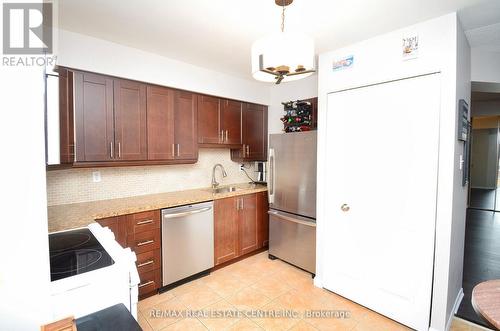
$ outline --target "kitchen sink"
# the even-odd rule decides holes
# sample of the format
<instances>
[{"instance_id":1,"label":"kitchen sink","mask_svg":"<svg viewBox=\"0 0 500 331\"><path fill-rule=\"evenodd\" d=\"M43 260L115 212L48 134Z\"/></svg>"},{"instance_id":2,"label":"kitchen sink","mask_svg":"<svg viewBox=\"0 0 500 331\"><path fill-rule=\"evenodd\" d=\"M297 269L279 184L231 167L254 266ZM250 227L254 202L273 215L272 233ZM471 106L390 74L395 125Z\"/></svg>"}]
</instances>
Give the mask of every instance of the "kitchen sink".
<instances>
[{"instance_id":1,"label":"kitchen sink","mask_svg":"<svg viewBox=\"0 0 500 331\"><path fill-rule=\"evenodd\" d=\"M213 189L212 190L213 193L227 193L237 191L242 189L232 186L228 186L226 187L221 187Z\"/></svg>"}]
</instances>

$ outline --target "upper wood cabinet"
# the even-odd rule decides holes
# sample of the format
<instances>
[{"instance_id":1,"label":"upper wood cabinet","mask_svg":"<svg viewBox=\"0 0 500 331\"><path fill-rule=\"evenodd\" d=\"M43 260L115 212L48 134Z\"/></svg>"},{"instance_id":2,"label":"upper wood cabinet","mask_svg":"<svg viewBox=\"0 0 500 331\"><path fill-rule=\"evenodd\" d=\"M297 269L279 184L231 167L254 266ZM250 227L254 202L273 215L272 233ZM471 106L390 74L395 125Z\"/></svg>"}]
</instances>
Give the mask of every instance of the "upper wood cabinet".
<instances>
[{"instance_id":1,"label":"upper wood cabinet","mask_svg":"<svg viewBox=\"0 0 500 331\"><path fill-rule=\"evenodd\" d=\"M242 103L238 101L217 98L209 96L199 95L198 98L198 141L201 147L240 147L241 143L241 120L242 122L241 111Z\"/></svg>"},{"instance_id":2,"label":"upper wood cabinet","mask_svg":"<svg viewBox=\"0 0 500 331\"><path fill-rule=\"evenodd\" d=\"M245 103L243 105L242 118L242 148L231 150L231 157L233 161L243 162L254 161L267 161L267 142L268 136L267 107L265 106L255 104Z\"/></svg>"},{"instance_id":3,"label":"upper wood cabinet","mask_svg":"<svg viewBox=\"0 0 500 331\"><path fill-rule=\"evenodd\" d=\"M197 95L193 93L177 90L174 94L174 129L175 159L180 160L197 160L198 156L198 134L197 127L198 123L197 118Z\"/></svg>"},{"instance_id":4,"label":"upper wood cabinet","mask_svg":"<svg viewBox=\"0 0 500 331\"><path fill-rule=\"evenodd\" d=\"M146 107L146 85L141 83L118 79L114 79L114 111L115 133L114 160L131 160L135 161L147 159L147 140Z\"/></svg>"},{"instance_id":5,"label":"upper wood cabinet","mask_svg":"<svg viewBox=\"0 0 500 331\"><path fill-rule=\"evenodd\" d=\"M208 96L202 95L198 95L198 143L203 144L219 144L221 141L220 115L219 112L220 102L219 98Z\"/></svg>"},{"instance_id":6,"label":"upper wood cabinet","mask_svg":"<svg viewBox=\"0 0 500 331\"><path fill-rule=\"evenodd\" d=\"M195 161L198 157L197 124L197 110L196 95L189 92L180 91L162 87L148 86L147 90L148 156L148 160L191 160Z\"/></svg>"},{"instance_id":7,"label":"upper wood cabinet","mask_svg":"<svg viewBox=\"0 0 500 331\"><path fill-rule=\"evenodd\" d=\"M241 113L242 104L241 102L229 100L221 100L220 113L220 122L222 141L223 144L238 144L238 145L242 143L241 131L242 119L242 111Z\"/></svg>"},{"instance_id":8,"label":"upper wood cabinet","mask_svg":"<svg viewBox=\"0 0 500 331\"><path fill-rule=\"evenodd\" d=\"M108 77L89 73L76 72L74 76L75 90L75 119L75 158L76 162L112 161L114 158L114 122L113 99L113 79Z\"/></svg>"},{"instance_id":9,"label":"upper wood cabinet","mask_svg":"<svg viewBox=\"0 0 500 331\"><path fill-rule=\"evenodd\" d=\"M175 158L174 127L174 91L168 88L153 86L147 86L147 132L148 160L170 160Z\"/></svg>"}]
</instances>

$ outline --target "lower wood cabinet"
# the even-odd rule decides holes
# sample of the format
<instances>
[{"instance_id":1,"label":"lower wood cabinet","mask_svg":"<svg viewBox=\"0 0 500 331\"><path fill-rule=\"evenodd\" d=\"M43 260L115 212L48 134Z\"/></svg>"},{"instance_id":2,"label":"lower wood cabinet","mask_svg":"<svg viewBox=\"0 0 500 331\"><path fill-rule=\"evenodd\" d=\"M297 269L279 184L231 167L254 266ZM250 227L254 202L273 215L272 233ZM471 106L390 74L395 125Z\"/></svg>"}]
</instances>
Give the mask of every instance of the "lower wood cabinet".
<instances>
[{"instance_id":1,"label":"lower wood cabinet","mask_svg":"<svg viewBox=\"0 0 500 331\"><path fill-rule=\"evenodd\" d=\"M161 251L160 210L155 210L138 213L96 220L102 227L109 227L114 234L118 243L124 247L128 247L136 253L137 259L136 264L140 278L139 291L139 297L142 298L156 293L161 284Z\"/></svg>"},{"instance_id":2,"label":"lower wood cabinet","mask_svg":"<svg viewBox=\"0 0 500 331\"><path fill-rule=\"evenodd\" d=\"M257 193L215 200L214 205L214 235L215 245L214 264L218 265L254 251L267 245L268 241L267 192L259 192Z\"/></svg>"}]
</instances>

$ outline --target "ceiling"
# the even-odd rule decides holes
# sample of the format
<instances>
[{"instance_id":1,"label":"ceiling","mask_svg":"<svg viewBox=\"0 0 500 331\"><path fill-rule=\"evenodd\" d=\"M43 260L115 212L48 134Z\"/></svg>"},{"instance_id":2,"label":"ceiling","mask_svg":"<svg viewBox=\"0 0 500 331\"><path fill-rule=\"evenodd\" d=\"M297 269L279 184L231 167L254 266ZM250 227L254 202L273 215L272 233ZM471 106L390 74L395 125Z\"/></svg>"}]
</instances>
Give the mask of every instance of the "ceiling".
<instances>
[{"instance_id":1,"label":"ceiling","mask_svg":"<svg viewBox=\"0 0 500 331\"><path fill-rule=\"evenodd\" d=\"M459 17L468 39L470 46L474 48L479 48L488 51L500 52L500 1L496 0L490 1L483 1L476 5L465 8L459 12Z\"/></svg>"},{"instance_id":2,"label":"ceiling","mask_svg":"<svg viewBox=\"0 0 500 331\"><path fill-rule=\"evenodd\" d=\"M251 79L250 49L254 40L279 29L281 10L272 0L140 0L64 0L59 2L59 24L61 28L126 45L203 67ZM302 30L315 39L317 53L337 48L406 26L451 12L460 10L464 26L475 44L484 46L499 37L500 10L491 10L499 7L500 0L358 0L342 1L320 0L296 0L286 9L286 30ZM487 4L493 8L480 9Z\"/></svg>"}]
</instances>

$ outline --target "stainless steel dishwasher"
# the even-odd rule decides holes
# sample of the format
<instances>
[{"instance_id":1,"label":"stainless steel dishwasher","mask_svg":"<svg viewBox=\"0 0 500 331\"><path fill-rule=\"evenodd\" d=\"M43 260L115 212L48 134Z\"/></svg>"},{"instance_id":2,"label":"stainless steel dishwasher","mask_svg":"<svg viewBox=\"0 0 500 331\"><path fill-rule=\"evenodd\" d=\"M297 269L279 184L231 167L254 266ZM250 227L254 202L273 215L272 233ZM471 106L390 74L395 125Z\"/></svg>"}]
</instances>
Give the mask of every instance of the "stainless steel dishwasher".
<instances>
[{"instance_id":1,"label":"stainless steel dishwasher","mask_svg":"<svg viewBox=\"0 0 500 331\"><path fill-rule=\"evenodd\" d=\"M206 272L214 266L214 232L213 209L213 201L166 209L162 209L162 267L163 277L162 282L163 286L174 287L187 279L188 280Z\"/></svg>"}]
</instances>

